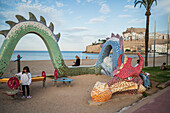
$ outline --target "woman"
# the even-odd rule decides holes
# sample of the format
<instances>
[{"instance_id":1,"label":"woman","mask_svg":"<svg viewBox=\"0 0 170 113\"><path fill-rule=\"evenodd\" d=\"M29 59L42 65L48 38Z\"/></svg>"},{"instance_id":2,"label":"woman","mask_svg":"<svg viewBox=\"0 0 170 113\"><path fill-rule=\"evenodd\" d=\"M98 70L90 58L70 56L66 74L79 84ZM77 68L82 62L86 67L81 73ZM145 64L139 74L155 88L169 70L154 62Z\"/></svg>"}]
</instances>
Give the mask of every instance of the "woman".
<instances>
[{"instance_id":1,"label":"woman","mask_svg":"<svg viewBox=\"0 0 170 113\"><path fill-rule=\"evenodd\" d=\"M80 66L80 58L77 56L75 56L76 60L76 62L74 62L75 64L71 66Z\"/></svg>"}]
</instances>

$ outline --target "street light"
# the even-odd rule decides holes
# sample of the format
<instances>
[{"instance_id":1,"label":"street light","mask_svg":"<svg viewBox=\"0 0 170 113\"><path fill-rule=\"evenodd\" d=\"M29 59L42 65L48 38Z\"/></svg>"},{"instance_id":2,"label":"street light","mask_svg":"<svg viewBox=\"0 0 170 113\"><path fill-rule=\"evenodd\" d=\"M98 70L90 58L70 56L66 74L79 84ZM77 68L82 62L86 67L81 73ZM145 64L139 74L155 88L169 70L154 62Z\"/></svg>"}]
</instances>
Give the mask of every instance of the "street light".
<instances>
[{"instance_id":1,"label":"street light","mask_svg":"<svg viewBox=\"0 0 170 113\"><path fill-rule=\"evenodd\" d=\"M169 35L169 15L168 17L168 21L167 34L167 56L166 63L168 66L168 47Z\"/></svg>"},{"instance_id":2,"label":"street light","mask_svg":"<svg viewBox=\"0 0 170 113\"><path fill-rule=\"evenodd\" d=\"M155 13L155 18L154 31L154 54L153 63L153 67L155 67L155 45L156 33L156 15Z\"/></svg>"}]
</instances>

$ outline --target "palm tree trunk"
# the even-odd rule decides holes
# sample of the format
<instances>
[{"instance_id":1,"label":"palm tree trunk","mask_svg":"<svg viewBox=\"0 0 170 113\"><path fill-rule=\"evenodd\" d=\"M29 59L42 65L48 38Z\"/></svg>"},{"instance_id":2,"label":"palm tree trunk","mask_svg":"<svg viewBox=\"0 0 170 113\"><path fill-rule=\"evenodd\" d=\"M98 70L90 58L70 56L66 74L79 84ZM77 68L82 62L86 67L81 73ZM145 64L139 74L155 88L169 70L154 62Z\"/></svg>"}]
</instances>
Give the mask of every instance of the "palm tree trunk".
<instances>
[{"instance_id":1,"label":"palm tree trunk","mask_svg":"<svg viewBox=\"0 0 170 113\"><path fill-rule=\"evenodd\" d=\"M145 66L148 66L148 49L149 35L149 16L151 15L150 10L148 10L145 15L146 15L146 25L145 38Z\"/></svg>"}]
</instances>

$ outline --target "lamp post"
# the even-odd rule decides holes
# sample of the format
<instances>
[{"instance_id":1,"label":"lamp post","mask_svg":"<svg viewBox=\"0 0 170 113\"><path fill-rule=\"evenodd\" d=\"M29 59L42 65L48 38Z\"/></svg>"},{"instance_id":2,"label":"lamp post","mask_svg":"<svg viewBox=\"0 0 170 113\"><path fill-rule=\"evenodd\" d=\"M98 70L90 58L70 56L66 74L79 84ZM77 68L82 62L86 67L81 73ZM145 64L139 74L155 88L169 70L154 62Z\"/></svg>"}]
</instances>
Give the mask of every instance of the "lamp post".
<instances>
[{"instance_id":1,"label":"lamp post","mask_svg":"<svg viewBox=\"0 0 170 113\"><path fill-rule=\"evenodd\" d=\"M168 47L169 35L169 15L168 18L168 22L167 35L167 56L166 63L168 66Z\"/></svg>"},{"instance_id":2,"label":"lamp post","mask_svg":"<svg viewBox=\"0 0 170 113\"><path fill-rule=\"evenodd\" d=\"M22 58L18 53L17 58L14 62L18 61L17 62L18 71L17 69L18 74L20 71L20 59Z\"/></svg>"},{"instance_id":3,"label":"lamp post","mask_svg":"<svg viewBox=\"0 0 170 113\"><path fill-rule=\"evenodd\" d=\"M156 15L155 13L155 17L154 30L154 54L153 63L153 67L155 67L155 45L156 33Z\"/></svg>"}]
</instances>

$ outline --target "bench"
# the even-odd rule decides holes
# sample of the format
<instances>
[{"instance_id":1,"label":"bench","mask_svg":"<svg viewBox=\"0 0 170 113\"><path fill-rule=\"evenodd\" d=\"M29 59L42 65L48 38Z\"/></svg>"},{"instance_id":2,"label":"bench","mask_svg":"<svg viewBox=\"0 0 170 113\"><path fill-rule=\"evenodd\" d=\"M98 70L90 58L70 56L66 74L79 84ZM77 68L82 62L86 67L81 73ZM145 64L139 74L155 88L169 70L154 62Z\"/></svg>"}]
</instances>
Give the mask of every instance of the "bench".
<instances>
[{"instance_id":1,"label":"bench","mask_svg":"<svg viewBox=\"0 0 170 113\"><path fill-rule=\"evenodd\" d=\"M54 81L54 86L58 87L57 86L57 81L63 82L65 85L67 81L68 82L70 87L71 85L71 83L73 80L66 77L58 78L58 74L56 69L54 72L54 77L55 79L51 81Z\"/></svg>"},{"instance_id":2,"label":"bench","mask_svg":"<svg viewBox=\"0 0 170 113\"><path fill-rule=\"evenodd\" d=\"M71 85L71 83L73 80L66 77L61 77L63 78L58 78L51 81L54 81L54 85L57 86L57 81L63 82L65 84L67 82L68 82L70 87Z\"/></svg>"},{"instance_id":3,"label":"bench","mask_svg":"<svg viewBox=\"0 0 170 113\"><path fill-rule=\"evenodd\" d=\"M45 87L46 75L45 71L42 71L42 76L40 77L34 77L30 78L32 79L32 82L41 81L43 81L43 87ZM0 79L0 83L8 83L8 82L10 78L8 77L1 77ZM19 78L19 83L21 83L21 80Z\"/></svg>"}]
</instances>

